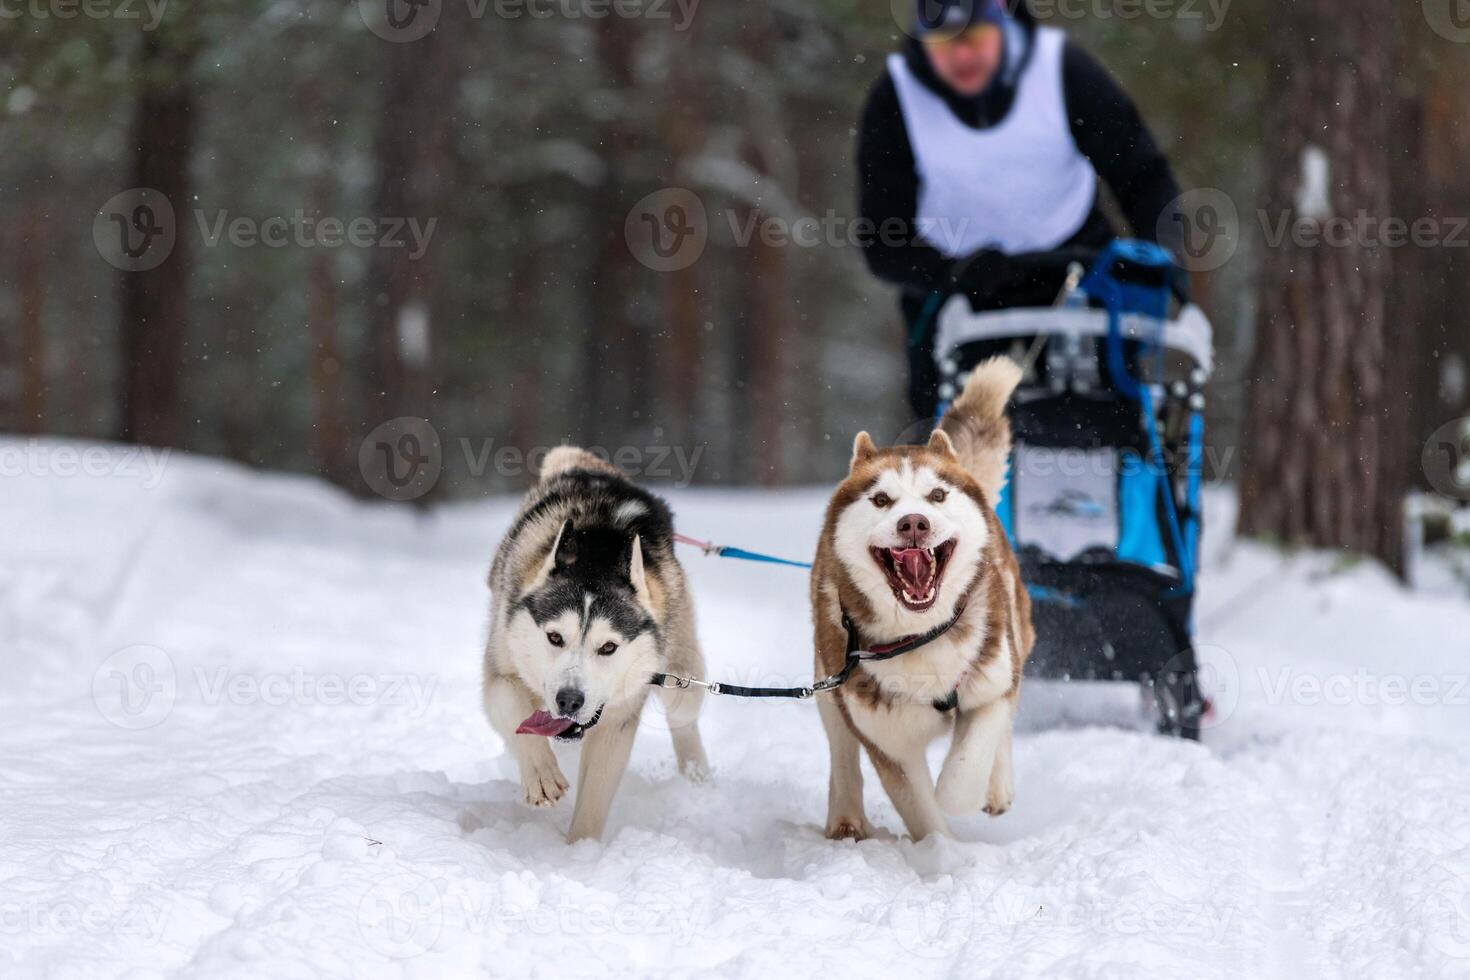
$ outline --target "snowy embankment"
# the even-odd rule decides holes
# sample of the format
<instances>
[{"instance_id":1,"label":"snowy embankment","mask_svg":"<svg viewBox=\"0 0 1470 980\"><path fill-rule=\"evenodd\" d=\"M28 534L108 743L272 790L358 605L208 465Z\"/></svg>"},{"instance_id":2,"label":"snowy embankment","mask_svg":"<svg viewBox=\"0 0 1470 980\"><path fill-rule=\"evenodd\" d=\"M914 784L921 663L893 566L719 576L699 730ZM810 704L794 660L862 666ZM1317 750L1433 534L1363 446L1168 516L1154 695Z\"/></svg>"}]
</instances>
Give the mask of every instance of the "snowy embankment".
<instances>
[{"instance_id":1,"label":"snowy embankment","mask_svg":"<svg viewBox=\"0 0 1470 980\"><path fill-rule=\"evenodd\" d=\"M0 478L0 629L6 680L0 692L0 976L447 976L608 977L659 969L678 975L1006 976L1470 976L1470 602L1403 593L1379 570L1229 543L1229 498L1213 498L1199 637L1219 709L1202 745L1152 736L1135 688L1027 682L1017 750L1018 802L1004 818L956 821L956 840L898 840L897 819L869 771L868 810L887 837L857 844L823 839L827 747L810 704L711 699L703 724L715 779L694 787L678 777L656 712L647 717L604 844L561 842L571 810L530 811L478 703L486 566L513 502L447 506L423 517L401 507L357 503L322 484L176 456L154 473L142 458L63 476L54 442ZM800 681L811 670L803 573L688 555L704 645L716 677ZM798 556L814 543L824 494L682 491L671 498L688 533Z\"/></svg>"}]
</instances>

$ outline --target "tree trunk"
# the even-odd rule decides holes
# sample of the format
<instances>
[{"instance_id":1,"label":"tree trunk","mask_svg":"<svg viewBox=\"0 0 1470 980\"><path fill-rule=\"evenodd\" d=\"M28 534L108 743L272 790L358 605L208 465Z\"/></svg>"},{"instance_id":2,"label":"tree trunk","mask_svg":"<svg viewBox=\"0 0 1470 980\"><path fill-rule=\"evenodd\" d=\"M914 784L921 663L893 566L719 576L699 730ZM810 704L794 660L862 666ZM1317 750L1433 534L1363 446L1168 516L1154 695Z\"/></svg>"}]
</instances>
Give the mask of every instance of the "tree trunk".
<instances>
[{"instance_id":1,"label":"tree trunk","mask_svg":"<svg viewBox=\"0 0 1470 980\"><path fill-rule=\"evenodd\" d=\"M187 234L177 233L169 256L153 269L122 272L121 324L123 384L120 439L165 447L177 445L182 421L181 376L187 335L190 256ZM185 46L166 42L155 32L143 38L140 71L142 86L132 130L133 164L132 187L152 189L173 206L177 223L184 223L191 199L188 165L195 129L193 100L187 74L194 53Z\"/></svg>"},{"instance_id":2,"label":"tree trunk","mask_svg":"<svg viewBox=\"0 0 1470 980\"><path fill-rule=\"evenodd\" d=\"M523 451L536 445L542 429L542 409L545 402L544 355L547 345L539 335L518 344L509 372L511 376L509 432L512 446L521 447ZM537 274L542 262L539 250L528 244L520 250L512 272L509 322L515 324L531 324L537 322ZM510 484L519 489L521 480Z\"/></svg>"},{"instance_id":3,"label":"tree trunk","mask_svg":"<svg viewBox=\"0 0 1470 980\"><path fill-rule=\"evenodd\" d=\"M308 314L311 343L310 366L314 412L313 431L313 452L322 474L335 481L342 480L346 446L342 404L340 352L337 337L339 307L336 283L332 272L330 256L321 249L312 258L308 273Z\"/></svg>"},{"instance_id":4,"label":"tree trunk","mask_svg":"<svg viewBox=\"0 0 1470 980\"><path fill-rule=\"evenodd\" d=\"M1461 230L1456 247L1415 249L1423 274L1405 287L1420 290L1424 313L1415 386L1420 395L1413 440L1421 445L1451 420L1470 416L1470 331L1465 328L1466 309L1470 309L1470 249L1463 246L1470 231ZM1411 87L1422 99L1422 128L1417 140L1404 147L1404 155L1417 164L1428 215L1441 219L1449 236L1455 230L1449 225L1470 214L1470 175L1462 164L1470 153L1470 114L1463 95L1470 83L1470 62L1431 33L1416 50L1425 62L1420 71L1409 73ZM1412 467L1426 490L1431 487L1417 458Z\"/></svg>"},{"instance_id":5,"label":"tree trunk","mask_svg":"<svg viewBox=\"0 0 1470 980\"><path fill-rule=\"evenodd\" d=\"M452 50L458 25L455 20L456 5L446 3L436 28L418 41L385 44L386 74L374 151L378 167L373 216L380 222L416 220L423 229L432 220L443 226L455 116L456 73ZM370 279L373 291L370 330L373 344L374 422L405 416L430 416L433 345L433 240L422 255L415 255L414 242L405 225L400 233L404 246L372 248Z\"/></svg>"},{"instance_id":6,"label":"tree trunk","mask_svg":"<svg viewBox=\"0 0 1470 980\"><path fill-rule=\"evenodd\" d=\"M46 229L43 204L35 203L27 207L22 223L18 270L20 303L19 357L20 396L17 407L17 431L37 435L44 431L45 400L47 384L46 369L46 348L42 316L44 288L43 273L43 259L46 249Z\"/></svg>"},{"instance_id":7,"label":"tree trunk","mask_svg":"<svg viewBox=\"0 0 1470 980\"><path fill-rule=\"evenodd\" d=\"M750 243L751 257L746 267L750 316L746 324L748 337L745 354L749 360L746 392L753 444L755 482L769 487L784 482L783 431L789 408L786 365L789 358L791 303L787 250L764 243L757 238ZM765 217L757 210L757 221Z\"/></svg>"},{"instance_id":8,"label":"tree trunk","mask_svg":"<svg viewBox=\"0 0 1470 980\"><path fill-rule=\"evenodd\" d=\"M1280 7L1268 83L1266 168L1267 226L1286 215L1324 233L1315 246L1290 234L1266 249L1241 490L1241 532L1295 544L1352 550L1373 555L1398 569L1402 555L1401 505L1408 481L1401 438L1411 399L1397 372L1387 372L1390 251L1374 245L1382 225L1340 235L1341 225L1364 213L1381 222L1391 214L1389 146L1394 5L1388 0L1343 5L1329 0L1298 0ZM1396 331L1392 356L1399 357Z\"/></svg>"},{"instance_id":9,"label":"tree trunk","mask_svg":"<svg viewBox=\"0 0 1470 980\"><path fill-rule=\"evenodd\" d=\"M623 93L618 113L607 121L602 133L602 156L607 169L590 205L590 222L597 243L589 292L593 307L579 346L583 354L581 369L583 399L578 424L580 440L590 444L603 444L633 437L650 422L651 390L651 345L634 320L635 297L639 294L638 269L624 237L624 225L629 209L642 194L632 172L640 147L640 121L630 115L641 97L633 64L640 27L629 19L613 17L598 30L597 47L605 87Z\"/></svg>"},{"instance_id":10,"label":"tree trunk","mask_svg":"<svg viewBox=\"0 0 1470 980\"><path fill-rule=\"evenodd\" d=\"M346 437L342 396L340 344L338 339L339 299L331 251L319 248L312 251L307 272L307 303L311 390L313 406L313 434L312 451L320 472L330 480L346 484ZM309 76L298 86L297 100L305 119L325 120L320 80ZM317 221L330 214L332 169L326 168L313 176L312 199L314 215ZM324 125L315 148L320 158L330 158L328 128Z\"/></svg>"},{"instance_id":11,"label":"tree trunk","mask_svg":"<svg viewBox=\"0 0 1470 980\"><path fill-rule=\"evenodd\" d=\"M701 297L700 262L661 274L664 306L661 326L666 341L659 352L664 413L660 421L666 443L692 452L696 429L696 400L704 373L701 360L704 313ZM663 127L668 156L664 187L685 187L687 162L699 152L704 138L702 120L704 114L695 52L697 18L683 30L669 32L669 71L666 85Z\"/></svg>"},{"instance_id":12,"label":"tree trunk","mask_svg":"<svg viewBox=\"0 0 1470 980\"><path fill-rule=\"evenodd\" d=\"M753 429L757 483L770 486L784 482L783 432L790 408L786 369L795 352L791 349L792 302L789 269L792 246L775 246L757 233L751 240L748 270L749 337L747 355L750 360L746 392ZM794 203L798 200L797 187L782 185L795 182L795 167L785 167L774 149L790 139L781 121L779 94L770 93L766 104L749 112L751 134L746 156L772 197L782 195ZM767 0L760 0L743 20L745 53L753 66L773 65L771 10ZM758 206L755 216L757 224L773 214Z\"/></svg>"}]
</instances>

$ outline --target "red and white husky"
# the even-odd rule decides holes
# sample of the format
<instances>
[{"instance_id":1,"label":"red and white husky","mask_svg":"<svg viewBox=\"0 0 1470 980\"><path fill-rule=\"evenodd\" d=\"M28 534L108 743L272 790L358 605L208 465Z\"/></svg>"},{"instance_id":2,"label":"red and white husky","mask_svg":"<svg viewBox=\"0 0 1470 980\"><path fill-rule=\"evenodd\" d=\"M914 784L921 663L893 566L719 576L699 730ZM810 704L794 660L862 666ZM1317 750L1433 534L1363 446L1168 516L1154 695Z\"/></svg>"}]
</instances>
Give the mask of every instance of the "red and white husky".
<instances>
[{"instance_id":1,"label":"red and white husky","mask_svg":"<svg viewBox=\"0 0 1470 980\"><path fill-rule=\"evenodd\" d=\"M910 834L916 839L947 830L944 814L1003 813L1014 799L1011 734L1023 664L1034 643L1029 600L1014 556L993 507L1004 482L1011 440L1005 407L1021 376L1020 367L1006 358L993 358L978 366L926 445L877 449L866 431L856 437L850 471L829 504L812 574L816 675L827 676L842 670L849 644L844 617L855 627L859 648L869 650L951 625L932 641L891 660L864 662L842 686L817 698L832 754L826 835L835 838L867 836L873 832L864 812L859 747L865 749ZM951 729L954 737L936 785L924 757L927 744Z\"/></svg>"}]
</instances>

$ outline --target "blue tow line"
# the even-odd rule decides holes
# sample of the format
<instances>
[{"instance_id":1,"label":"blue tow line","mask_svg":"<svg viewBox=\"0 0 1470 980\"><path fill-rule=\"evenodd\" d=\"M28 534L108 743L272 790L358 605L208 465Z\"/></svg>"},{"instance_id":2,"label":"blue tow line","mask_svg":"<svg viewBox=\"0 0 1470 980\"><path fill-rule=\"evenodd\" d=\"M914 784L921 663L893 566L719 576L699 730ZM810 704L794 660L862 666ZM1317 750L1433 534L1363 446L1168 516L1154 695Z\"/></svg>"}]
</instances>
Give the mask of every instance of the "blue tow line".
<instances>
[{"instance_id":1,"label":"blue tow line","mask_svg":"<svg viewBox=\"0 0 1470 980\"><path fill-rule=\"evenodd\" d=\"M763 554L735 547L721 546L715 553L720 557L733 558L751 561L783 565L806 569L813 568L812 563L792 560Z\"/></svg>"},{"instance_id":2,"label":"blue tow line","mask_svg":"<svg viewBox=\"0 0 1470 980\"><path fill-rule=\"evenodd\" d=\"M707 555L808 569L812 567L811 563L792 560L735 547L719 545L676 533L674 537L677 542L699 548Z\"/></svg>"}]
</instances>

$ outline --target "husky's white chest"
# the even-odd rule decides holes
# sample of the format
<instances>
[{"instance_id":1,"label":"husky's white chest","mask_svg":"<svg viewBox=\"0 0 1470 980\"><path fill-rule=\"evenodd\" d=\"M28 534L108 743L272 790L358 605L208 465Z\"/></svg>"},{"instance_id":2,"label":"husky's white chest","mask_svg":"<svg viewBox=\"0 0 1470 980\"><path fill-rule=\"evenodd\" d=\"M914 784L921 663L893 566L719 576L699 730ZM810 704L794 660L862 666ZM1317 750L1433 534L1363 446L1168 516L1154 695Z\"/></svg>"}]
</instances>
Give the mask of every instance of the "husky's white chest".
<instances>
[{"instance_id":1,"label":"husky's white chest","mask_svg":"<svg viewBox=\"0 0 1470 980\"><path fill-rule=\"evenodd\" d=\"M963 642L944 636L932 641L921 648L888 660L868 662L864 667L877 681L884 694L895 699L928 702L947 696L961 679L975 654L977 643L972 636L966 636Z\"/></svg>"},{"instance_id":2,"label":"husky's white chest","mask_svg":"<svg viewBox=\"0 0 1470 980\"><path fill-rule=\"evenodd\" d=\"M982 627L961 637L942 636L918 649L891 659L866 663L865 668L876 680L881 691L891 699L928 704L936 700L942 700L958 689L962 705L966 708L986 704L1009 692L1013 675L1010 646L1003 636L996 647L998 655L981 664L976 663L979 650L983 647L986 638Z\"/></svg>"}]
</instances>

